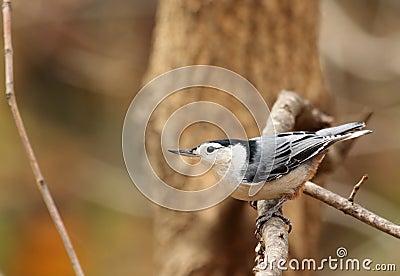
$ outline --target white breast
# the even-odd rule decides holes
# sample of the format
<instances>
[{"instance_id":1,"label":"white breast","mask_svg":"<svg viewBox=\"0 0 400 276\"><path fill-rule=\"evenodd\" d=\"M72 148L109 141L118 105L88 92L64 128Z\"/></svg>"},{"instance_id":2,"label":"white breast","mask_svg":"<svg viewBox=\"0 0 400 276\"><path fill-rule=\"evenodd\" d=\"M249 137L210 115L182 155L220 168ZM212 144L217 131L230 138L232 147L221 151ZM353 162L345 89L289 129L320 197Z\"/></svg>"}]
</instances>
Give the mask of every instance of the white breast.
<instances>
[{"instance_id":1,"label":"white breast","mask_svg":"<svg viewBox=\"0 0 400 276\"><path fill-rule=\"evenodd\" d=\"M244 176L244 167L247 162L247 156L246 149L242 145L238 144L233 146L225 151L221 151L214 165L213 169L217 173L219 177L223 178L223 180L236 186L236 184L241 182ZM232 156L236 157L232 159Z\"/></svg>"},{"instance_id":2,"label":"white breast","mask_svg":"<svg viewBox=\"0 0 400 276\"><path fill-rule=\"evenodd\" d=\"M250 184L244 183L240 184L238 188L233 192L231 196L237 199L248 201L264 200L278 198L283 197L281 196L286 195L291 198L296 197L300 191L304 183L309 180L315 175L319 163L323 160L324 154L306 162L301 165L288 174L285 175L275 180L263 183L258 183L262 185L260 189L254 196L250 196L250 187L253 185L259 185L257 184Z\"/></svg>"}]
</instances>

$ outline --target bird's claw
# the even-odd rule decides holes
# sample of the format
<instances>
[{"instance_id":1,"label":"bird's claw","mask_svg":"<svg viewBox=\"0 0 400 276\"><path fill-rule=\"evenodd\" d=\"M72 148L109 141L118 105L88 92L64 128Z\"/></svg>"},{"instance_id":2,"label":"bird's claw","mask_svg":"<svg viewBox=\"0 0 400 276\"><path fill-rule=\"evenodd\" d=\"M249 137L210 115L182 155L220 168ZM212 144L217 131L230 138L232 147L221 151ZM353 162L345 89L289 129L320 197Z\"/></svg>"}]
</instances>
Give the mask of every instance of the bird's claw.
<instances>
[{"instance_id":1,"label":"bird's claw","mask_svg":"<svg viewBox=\"0 0 400 276\"><path fill-rule=\"evenodd\" d=\"M292 229L292 224L290 220L291 219L289 219L281 214L279 213L275 213L274 212L273 217L277 217L281 219L288 227L288 233L290 233Z\"/></svg>"},{"instance_id":2,"label":"bird's claw","mask_svg":"<svg viewBox=\"0 0 400 276\"><path fill-rule=\"evenodd\" d=\"M263 227L267 221L269 221L272 217L276 217L281 218L283 222L289 226L288 233L290 233L292 229L292 225L289 219L283 216L280 210L281 210L282 205L286 202L288 198L285 196L281 197L278 202L265 213L259 216L256 220L256 227L255 236L257 237L261 237L262 235L262 231Z\"/></svg>"},{"instance_id":3,"label":"bird's claw","mask_svg":"<svg viewBox=\"0 0 400 276\"><path fill-rule=\"evenodd\" d=\"M250 206L257 211L257 201L249 201Z\"/></svg>"},{"instance_id":4,"label":"bird's claw","mask_svg":"<svg viewBox=\"0 0 400 276\"><path fill-rule=\"evenodd\" d=\"M268 221L272 218L272 214L268 212L268 213L261 216L257 217L256 221L256 225L255 236L257 237L261 237L262 235L262 231L263 227L267 221Z\"/></svg>"},{"instance_id":5,"label":"bird's claw","mask_svg":"<svg viewBox=\"0 0 400 276\"><path fill-rule=\"evenodd\" d=\"M263 215L258 217L256 220L256 227L255 236L257 237L261 237L262 235L262 230L266 222L267 223L272 217L276 217L279 218L289 227L288 229L288 233L290 233L292 229L292 225L289 219L285 217L281 214L278 212L267 212L267 213Z\"/></svg>"}]
</instances>

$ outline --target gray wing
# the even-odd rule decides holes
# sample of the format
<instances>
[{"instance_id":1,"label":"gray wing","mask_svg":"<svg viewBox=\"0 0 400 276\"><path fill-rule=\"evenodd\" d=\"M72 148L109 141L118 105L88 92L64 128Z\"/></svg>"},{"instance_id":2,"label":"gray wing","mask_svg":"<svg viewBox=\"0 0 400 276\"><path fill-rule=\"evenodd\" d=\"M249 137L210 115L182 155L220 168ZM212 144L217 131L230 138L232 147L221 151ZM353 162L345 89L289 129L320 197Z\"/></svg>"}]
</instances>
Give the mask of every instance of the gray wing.
<instances>
[{"instance_id":1,"label":"gray wing","mask_svg":"<svg viewBox=\"0 0 400 276\"><path fill-rule=\"evenodd\" d=\"M290 132L286 133L282 133L270 136L259 137L257 141L258 145L262 145L263 151L256 156L259 156L250 163L244 175L244 182L253 183L257 183L265 181L270 181L278 178L288 173L299 166L302 163L323 152L338 139L332 136L322 136L312 132Z\"/></svg>"}]
</instances>

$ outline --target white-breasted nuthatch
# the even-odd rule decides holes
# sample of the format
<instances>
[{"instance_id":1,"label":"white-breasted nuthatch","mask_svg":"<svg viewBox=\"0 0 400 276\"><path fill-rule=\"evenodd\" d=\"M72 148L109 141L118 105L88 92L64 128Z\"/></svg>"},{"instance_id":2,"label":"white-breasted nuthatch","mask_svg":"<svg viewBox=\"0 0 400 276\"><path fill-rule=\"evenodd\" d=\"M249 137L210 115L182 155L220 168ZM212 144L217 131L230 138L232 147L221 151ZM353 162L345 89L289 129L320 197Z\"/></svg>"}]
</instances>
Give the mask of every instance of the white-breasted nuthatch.
<instances>
[{"instance_id":1,"label":"white-breasted nuthatch","mask_svg":"<svg viewBox=\"0 0 400 276\"><path fill-rule=\"evenodd\" d=\"M226 180L236 184L240 183L239 187L233 192L232 196L237 199L249 201L279 198L285 195L291 198L295 197L304 183L313 177L328 148L336 142L356 138L371 133L371 130L360 130L366 126L364 122L355 122L324 129L315 132L301 131L287 132L244 140L230 139L207 141L190 150L168 150L173 153L190 157L199 157L203 161L212 165L215 172ZM261 183L265 185L255 194L251 194L250 187Z\"/></svg>"},{"instance_id":2,"label":"white-breasted nuthatch","mask_svg":"<svg viewBox=\"0 0 400 276\"><path fill-rule=\"evenodd\" d=\"M212 165L215 172L226 181L238 186L230 196L241 200L252 201L281 198L275 209L278 210L285 201L297 197L305 183L313 177L328 148L337 142L356 138L371 133L371 130L362 130L366 124L362 122L353 122L338 126L324 129L315 132L303 131L288 132L253 138L249 140L226 139L209 141L202 143L198 146L189 150L168 150L173 153L191 157L200 157L202 161Z\"/></svg>"}]
</instances>

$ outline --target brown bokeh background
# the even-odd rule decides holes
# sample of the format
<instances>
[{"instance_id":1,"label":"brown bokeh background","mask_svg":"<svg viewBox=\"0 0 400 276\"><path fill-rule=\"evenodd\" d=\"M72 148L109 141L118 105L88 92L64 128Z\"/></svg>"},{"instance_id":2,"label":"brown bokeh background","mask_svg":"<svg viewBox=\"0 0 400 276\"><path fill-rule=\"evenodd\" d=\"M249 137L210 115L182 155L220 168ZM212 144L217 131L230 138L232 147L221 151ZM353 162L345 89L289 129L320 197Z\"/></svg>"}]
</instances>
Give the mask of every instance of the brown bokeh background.
<instances>
[{"instance_id":1,"label":"brown bokeh background","mask_svg":"<svg viewBox=\"0 0 400 276\"><path fill-rule=\"evenodd\" d=\"M142 196L129 179L122 159L121 134L125 113L136 92L140 89L143 75L146 71L157 5L157 1L104 1L100 0L70 1L53 1L45 0L25 2L18 0L13 2L13 38L15 58L15 85L18 103L34 148L41 166L87 275L148 275L152 273L153 245L151 203ZM368 125L375 133L358 141L343 165L327 180L328 188L343 195L349 194L352 186L366 172L370 177L355 200L392 221L399 223L400 199L400 90L400 4L396 1L325 1L321 2L322 23L321 30L321 59L330 93L336 101L331 103L337 111L339 122L350 121L366 108L375 112ZM38 192L5 99L1 97L0 104L1 163L0 170L0 273L7 275L73 275L67 256ZM321 258L335 255L336 247L343 246L347 248L351 257L369 258L379 263L396 263L400 270L399 241L373 229L328 207L324 207L324 227L321 237L319 255L309 257Z\"/></svg>"}]
</instances>

